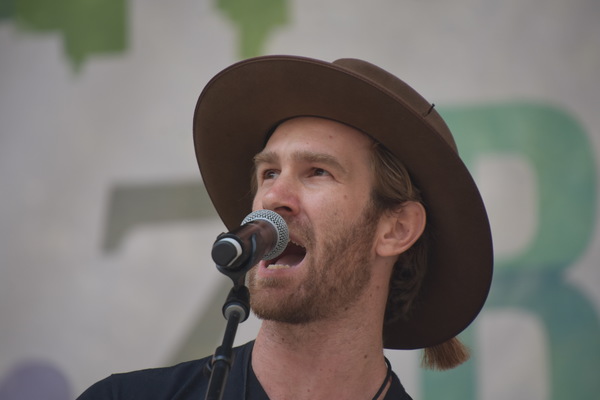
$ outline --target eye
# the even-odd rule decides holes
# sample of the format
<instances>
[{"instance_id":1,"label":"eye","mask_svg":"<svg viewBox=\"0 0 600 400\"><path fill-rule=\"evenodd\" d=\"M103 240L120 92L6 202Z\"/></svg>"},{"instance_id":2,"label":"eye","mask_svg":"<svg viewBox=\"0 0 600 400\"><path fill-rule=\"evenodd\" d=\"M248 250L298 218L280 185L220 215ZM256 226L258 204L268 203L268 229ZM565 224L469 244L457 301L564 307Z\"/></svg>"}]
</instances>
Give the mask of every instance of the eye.
<instances>
[{"instance_id":1,"label":"eye","mask_svg":"<svg viewBox=\"0 0 600 400\"><path fill-rule=\"evenodd\" d=\"M273 169L264 169L266 170L262 171L261 176L263 180L267 180L276 178L278 175L278 171Z\"/></svg>"},{"instance_id":2,"label":"eye","mask_svg":"<svg viewBox=\"0 0 600 400\"><path fill-rule=\"evenodd\" d=\"M322 168L313 168L312 174L314 175L312 176L331 176L331 174L326 170Z\"/></svg>"}]
</instances>

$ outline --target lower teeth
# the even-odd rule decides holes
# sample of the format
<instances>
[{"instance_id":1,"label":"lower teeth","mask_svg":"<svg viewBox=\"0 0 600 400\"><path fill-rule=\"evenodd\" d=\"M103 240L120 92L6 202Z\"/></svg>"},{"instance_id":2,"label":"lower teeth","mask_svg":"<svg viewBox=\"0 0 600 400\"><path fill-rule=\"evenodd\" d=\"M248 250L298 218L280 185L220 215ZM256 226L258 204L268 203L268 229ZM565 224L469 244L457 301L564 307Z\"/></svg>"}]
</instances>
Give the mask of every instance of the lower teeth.
<instances>
[{"instance_id":1,"label":"lower teeth","mask_svg":"<svg viewBox=\"0 0 600 400\"><path fill-rule=\"evenodd\" d=\"M290 268L290 266L288 265L274 264L272 264L268 266L267 269L281 269Z\"/></svg>"}]
</instances>

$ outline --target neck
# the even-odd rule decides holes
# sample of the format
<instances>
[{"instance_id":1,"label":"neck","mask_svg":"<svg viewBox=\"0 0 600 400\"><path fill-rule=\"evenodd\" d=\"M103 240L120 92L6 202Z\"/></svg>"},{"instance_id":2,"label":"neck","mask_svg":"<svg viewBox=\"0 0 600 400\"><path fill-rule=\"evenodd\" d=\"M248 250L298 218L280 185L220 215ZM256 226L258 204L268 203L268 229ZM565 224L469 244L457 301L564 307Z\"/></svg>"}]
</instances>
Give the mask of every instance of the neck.
<instances>
[{"instance_id":1,"label":"neck","mask_svg":"<svg viewBox=\"0 0 600 400\"><path fill-rule=\"evenodd\" d=\"M338 398L364 400L371 400L384 380L387 370L383 354L382 333L383 317L382 313L375 313L366 303L372 303L374 297L365 292L365 299L357 302L341 316L301 325L293 325L270 321L264 321L257 337L252 356L252 365L257 377L271 399L325 399Z\"/></svg>"}]
</instances>

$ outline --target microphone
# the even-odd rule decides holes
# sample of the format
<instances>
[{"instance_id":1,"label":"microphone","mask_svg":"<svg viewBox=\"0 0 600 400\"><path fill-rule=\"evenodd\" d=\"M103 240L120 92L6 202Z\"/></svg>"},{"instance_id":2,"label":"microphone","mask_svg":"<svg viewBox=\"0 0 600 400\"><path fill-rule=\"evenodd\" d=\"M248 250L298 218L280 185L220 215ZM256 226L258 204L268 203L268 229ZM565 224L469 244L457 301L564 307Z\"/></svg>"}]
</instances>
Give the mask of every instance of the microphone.
<instances>
[{"instance_id":1,"label":"microphone","mask_svg":"<svg viewBox=\"0 0 600 400\"><path fill-rule=\"evenodd\" d=\"M282 217L273 211L263 209L255 211L246 216L240 227L230 232L219 235L212 248L211 255L214 261L223 273L244 273L251 268L261 259L268 260L279 256L285 249L289 241L289 234L287 225Z\"/></svg>"}]
</instances>

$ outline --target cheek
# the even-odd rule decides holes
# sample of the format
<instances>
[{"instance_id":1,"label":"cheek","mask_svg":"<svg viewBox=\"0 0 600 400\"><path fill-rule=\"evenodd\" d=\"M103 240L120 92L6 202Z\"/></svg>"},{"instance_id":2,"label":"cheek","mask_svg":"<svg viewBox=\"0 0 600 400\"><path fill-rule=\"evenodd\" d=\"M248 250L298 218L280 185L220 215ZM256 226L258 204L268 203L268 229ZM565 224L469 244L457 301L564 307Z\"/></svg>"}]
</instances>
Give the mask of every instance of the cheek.
<instances>
[{"instance_id":1,"label":"cheek","mask_svg":"<svg viewBox=\"0 0 600 400\"><path fill-rule=\"evenodd\" d=\"M260 207L260 202L258 201L256 196L255 196L252 203L252 210L255 211L259 209L262 209L262 207Z\"/></svg>"},{"instance_id":2,"label":"cheek","mask_svg":"<svg viewBox=\"0 0 600 400\"><path fill-rule=\"evenodd\" d=\"M258 189L255 193L253 198L252 205L252 210L256 210L265 208L262 201L263 195L260 189Z\"/></svg>"},{"instance_id":3,"label":"cheek","mask_svg":"<svg viewBox=\"0 0 600 400\"><path fill-rule=\"evenodd\" d=\"M359 212L360 208L358 205L360 199L355 197L351 194L346 193L341 195L328 195L320 196L312 203L315 212L318 216L316 220L320 220L324 225L336 224L343 220L345 221L350 219Z\"/></svg>"},{"instance_id":4,"label":"cheek","mask_svg":"<svg viewBox=\"0 0 600 400\"><path fill-rule=\"evenodd\" d=\"M370 198L366 191L357 190L357 191L348 193L344 193L343 195L338 197L336 204L334 204L334 207L338 213L347 215L348 216L356 216L360 215L368 204L370 200Z\"/></svg>"}]
</instances>

